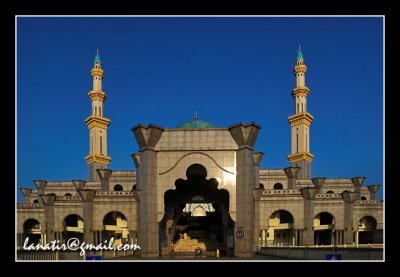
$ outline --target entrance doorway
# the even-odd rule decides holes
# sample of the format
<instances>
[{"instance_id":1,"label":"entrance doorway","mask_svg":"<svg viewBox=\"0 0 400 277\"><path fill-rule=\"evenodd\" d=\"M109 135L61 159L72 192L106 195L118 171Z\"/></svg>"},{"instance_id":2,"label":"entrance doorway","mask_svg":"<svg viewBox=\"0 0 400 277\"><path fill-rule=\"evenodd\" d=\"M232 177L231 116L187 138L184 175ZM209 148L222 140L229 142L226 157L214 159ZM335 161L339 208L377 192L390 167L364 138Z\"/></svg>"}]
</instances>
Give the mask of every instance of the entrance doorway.
<instances>
[{"instance_id":1,"label":"entrance doorway","mask_svg":"<svg viewBox=\"0 0 400 277\"><path fill-rule=\"evenodd\" d=\"M193 164L187 168L186 175L188 179L177 179L175 182L175 189L166 191L164 195L165 214L160 223L160 243L161 255L181 255L194 256L195 250L201 248L203 255L214 256L218 248L220 255L233 255L233 245L230 236L233 236L234 223L229 214L229 194L227 190L217 188L219 184L215 178L207 179L207 170L202 164Z\"/></svg>"}]
</instances>

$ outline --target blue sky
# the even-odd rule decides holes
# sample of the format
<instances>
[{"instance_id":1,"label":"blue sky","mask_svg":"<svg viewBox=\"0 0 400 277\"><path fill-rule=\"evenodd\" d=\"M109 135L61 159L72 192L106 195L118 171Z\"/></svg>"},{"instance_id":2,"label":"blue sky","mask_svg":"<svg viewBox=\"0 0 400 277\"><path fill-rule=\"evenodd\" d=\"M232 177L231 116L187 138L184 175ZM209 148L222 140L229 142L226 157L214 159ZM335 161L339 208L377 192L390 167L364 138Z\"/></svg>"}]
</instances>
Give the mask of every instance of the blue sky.
<instances>
[{"instance_id":1,"label":"blue sky","mask_svg":"<svg viewBox=\"0 0 400 277\"><path fill-rule=\"evenodd\" d=\"M129 154L137 152L137 145L130 128L137 123L153 123L171 129L182 122L193 118L194 112L198 110L200 119L207 120L220 127L227 127L237 122L255 122L262 125L255 150L266 152L261 168L283 168L288 166L287 156L290 152L290 128L286 118L293 113L293 100L290 93L296 82L292 72L299 43L301 43L307 68L306 85L311 89L308 98L308 111L315 117L311 126L310 149L315 156L312 166L312 177L343 178L367 176L364 185L383 184L383 18L313 17L278 18L274 17L173 17L86 18L70 17L26 18L17 19L17 187L33 187L33 179L60 180L87 179L87 165L84 159L89 149L88 131L84 121L90 114L91 105L87 94L93 85L90 73L96 49L100 49L105 75L103 86L108 98L105 104L105 116L112 120L108 134L108 154L113 158L110 168L117 170L135 169ZM381 186L378 197L383 198ZM23 200L18 190L18 201Z\"/></svg>"}]
</instances>

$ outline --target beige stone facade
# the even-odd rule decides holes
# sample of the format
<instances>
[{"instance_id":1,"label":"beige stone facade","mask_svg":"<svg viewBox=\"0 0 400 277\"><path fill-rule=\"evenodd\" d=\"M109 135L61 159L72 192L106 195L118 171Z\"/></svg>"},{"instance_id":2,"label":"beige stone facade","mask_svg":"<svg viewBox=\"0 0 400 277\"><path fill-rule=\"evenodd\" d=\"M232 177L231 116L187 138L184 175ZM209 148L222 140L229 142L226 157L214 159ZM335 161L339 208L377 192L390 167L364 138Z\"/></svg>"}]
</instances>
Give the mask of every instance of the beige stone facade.
<instances>
[{"instance_id":1,"label":"beige stone facade","mask_svg":"<svg viewBox=\"0 0 400 277\"><path fill-rule=\"evenodd\" d=\"M292 166L282 169L259 169L264 154L253 149L261 126L254 123L238 123L226 128L217 128L209 123L200 120L196 118L177 128L165 128L154 125L135 125L132 129L140 151L131 155L136 169L125 171L107 169L109 161L105 145L98 146L99 137L90 140L90 156L102 155L108 159L89 160L89 181L78 180L61 182L38 180L34 181L36 189L22 188L25 202L17 204L17 245L21 246L28 236L31 241L43 244L53 240L65 241L72 237L78 237L86 242L98 244L114 236L116 243L138 243L142 257L153 258L170 255L180 249L178 245L199 245L206 251L220 251L221 255L244 257L251 257L254 246L268 245L343 245L383 243L383 201L374 199L378 185L364 186L364 177L344 179L305 178L305 170L295 165L306 164L310 173L311 159L306 154L290 161ZM300 152L309 153L309 123L304 113L302 120L292 124L292 155ZM106 143L107 125L101 125L102 111L96 115L98 124L88 128L92 137L103 132L102 144ZM101 91L102 70L95 74L94 87ZM304 69L295 72L298 83L305 87ZM306 96L294 96L296 109L306 103ZM298 151L295 129L297 125L301 127L300 147ZM93 106L103 107L102 101L97 99ZM94 68L100 69L96 63Z\"/></svg>"}]
</instances>

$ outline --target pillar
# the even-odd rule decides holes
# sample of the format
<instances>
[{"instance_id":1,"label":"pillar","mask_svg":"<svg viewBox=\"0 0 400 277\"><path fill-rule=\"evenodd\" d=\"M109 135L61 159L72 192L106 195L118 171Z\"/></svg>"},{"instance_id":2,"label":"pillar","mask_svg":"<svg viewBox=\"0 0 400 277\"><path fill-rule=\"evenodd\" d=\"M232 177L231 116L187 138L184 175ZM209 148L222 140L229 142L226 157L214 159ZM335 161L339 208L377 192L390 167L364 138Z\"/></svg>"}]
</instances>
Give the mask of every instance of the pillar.
<instances>
[{"instance_id":1,"label":"pillar","mask_svg":"<svg viewBox=\"0 0 400 277\"><path fill-rule=\"evenodd\" d=\"M254 184L255 186L253 191L255 204L254 217L255 215L254 226L254 245L255 245L259 244L260 228L260 199L265 188L261 187L260 188L259 174L261 162L264 156L264 152L258 152L253 154L254 162L254 177L255 175Z\"/></svg>"},{"instance_id":2,"label":"pillar","mask_svg":"<svg viewBox=\"0 0 400 277\"><path fill-rule=\"evenodd\" d=\"M85 186L86 182L87 181L81 180L73 180L72 182L74 186L76 191L81 190L83 190Z\"/></svg>"},{"instance_id":3,"label":"pillar","mask_svg":"<svg viewBox=\"0 0 400 277\"><path fill-rule=\"evenodd\" d=\"M82 190L78 190L78 193L81 198L83 205L83 210L84 232L84 242L87 243L93 244L94 242L93 227L93 201L95 197L96 191L94 190L88 189L84 189Z\"/></svg>"},{"instance_id":4,"label":"pillar","mask_svg":"<svg viewBox=\"0 0 400 277\"><path fill-rule=\"evenodd\" d=\"M41 201L45 206L45 216L46 220L45 224L41 223L42 228L45 227L46 234L49 241L55 240L55 229L56 229L54 225L54 205L56 198L56 194L52 193L50 194L45 194L47 195L41 194L39 196L41 200Z\"/></svg>"},{"instance_id":5,"label":"pillar","mask_svg":"<svg viewBox=\"0 0 400 277\"><path fill-rule=\"evenodd\" d=\"M47 183L47 181L43 180L35 180L33 181L38 191L38 195L45 194L45 190ZM43 203L42 200L43 199L39 197L38 201L39 203Z\"/></svg>"},{"instance_id":6,"label":"pillar","mask_svg":"<svg viewBox=\"0 0 400 277\"><path fill-rule=\"evenodd\" d=\"M354 193L355 191L358 195L357 199L355 200L360 200L361 198L361 188L363 184L364 180L365 182L366 177L353 177L355 178L351 178L354 188Z\"/></svg>"},{"instance_id":7,"label":"pillar","mask_svg":"<svg viewBox=\"0 0 400 277\"><path fill-rule=\"evenodd\" d=\"M96 171L98 176L99 176L100 181L101 185L101 190L104 191L108 191L112 190L109 186L109 182L112 172L112 170L106 169L97 169Z\"/></svg>"},{"instance_id":8,"label":"pillar","mask_svg":"<svg viewBox=\"0 0 400 277\"><path fill-rule=\"evenodd\" d=\"M376 198L376 193L378 190L380 186L381 185L371 185L366 187L368 188L368 189L370 193L370 200L375 200Z\"/></svg>"},{"instance_id":9,"label":"pillar","mask_svg":"<svg viewBox=\"0 0 400 277\"><path fill-rule=\"evenodd\" d=\"M262 231L262 245L265 246L266 244L266 231L264 228Z\"/></svg>"},{"instance_id":10,"label":"pillar","mask_svg":"<svg viewBox=\"0 0 400 277\"><path fill-rule=\"evenodd\" d=\"M27 203L31 203L31 197L32 189L26 188L20 188L20 190L22 193L24 197L24 202Z\"/></svg>"},{"instance_id":11,"label":"pillar","mask_svg":"<svg viewBox=\"0 0 400 277\"><path fill-rule=\"evenodd\" d=\"M140 190L140 196L138 220L138 226L140 226L140 231L138 234L138 242L141 248L142 257L149 258L159 257L159 241L158 206L158 195L157 172L157 153L155 148L162 135L164 128L151 124L146 126L139 124L131 128L139 147L140 157L140 166L137 170L140 175L140 179L137 185Z\"/></svg>"},{"instance_id":12,"label":"pillar","mask_svg":"<svg viewBox=\"0 0 400 277\"><path fill-rule=\"evenodd\" d=\"M252 249L254 233L254 219L255 203L253 191L255 186L254 173L254 163L253 148L257 138L261 126L254 123L242 124L244 123L237 123L228 128L234 140L238 146L238 149L236 153L236 208L237 214L235 228L235 235L239 229L244 230L244 236L240 238L236 237L235 246L235 256L242 258L253 257Z\"/></svg>"},{"instance_id":13,"label":"pillar","mask_svg":"<svg viewBox=\"0 0 400 277\"><path fill-rule=\"evenodd\" d=\"M288 179L288 188L291 189L295 189L296 187L296 182L297 176L300 170L300 167L286 167L288 168L284 168L285 173Z\"/></svg>"},{"instance_id":14,"label":"pillar","mask_svg":"<svg viewBox=\"0 0 400 277\"><path fill-rule=\"evenodd\" d=\"M360 196L358 192L352 192L346 191L342 193L342 198L344 202L344 227L345 227L343 235L343 243L345 244L349 244L353 243L353 203L354 201L359 199L359 195Z\"/></svg>"},{"instance_id":15,"label":"pillar","mask_svg":"<svg viewBox=\"0 0 400 277\"><path fill-rule=\"evenodd\" d=\"M304 228L302 240L302 244L306 246L310 245L314 245L314 233L313 229L314 219L314 201L319 189L315 187L306 187L301 189L300 190L304 200Z\"/></svg>"}]
</instances>

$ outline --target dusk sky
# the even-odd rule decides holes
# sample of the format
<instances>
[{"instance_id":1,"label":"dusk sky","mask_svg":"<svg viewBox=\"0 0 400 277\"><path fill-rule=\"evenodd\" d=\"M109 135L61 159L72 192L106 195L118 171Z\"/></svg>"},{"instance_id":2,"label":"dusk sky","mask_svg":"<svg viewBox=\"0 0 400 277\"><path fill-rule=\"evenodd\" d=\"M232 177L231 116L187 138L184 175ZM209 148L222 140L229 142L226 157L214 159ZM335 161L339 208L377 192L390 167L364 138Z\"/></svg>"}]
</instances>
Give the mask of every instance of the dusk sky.
<instances>
[{"instance_id":1,"label":"dusk sky","mask_svg":"<svg viewBox=\"0 0 400 277\"><path fill-rule=\"evenodd\" d=\"M290 152L290 126L286 118L295 112L291 91L295 85L293 69L299 43L302 49L307 67L306 84L310 89L308 100L308 110L314 117L310 130L310 149L315 156L311 170L312 177L343 178L367 176L364 185L381 184L378 199L383 197L383 17L129 17L44 17L18 17L17 22L17 92L17 187L36 188L31 180L68 181L75 179L88 179L88 169L84 158L89 152L89 133L84 121L90 115L91 103L88 94L92 87L91 70L97 47L99 48L105 75L103 89L107 95L104 116L112 120L108 132L108 155L112 157L110 170L135 170L130 154L139 151L130 127L138 123L147 124L152 123L172 129L184 121L192 119L196 110L200 119L208 121L219 127L227 127L238 122L256 122L262 126L254 149L266 153L261 168L283 168L289 166L287 156ZM22 201L22 195L18 189L18 201Z\"/></svg>"}]
</instances>

